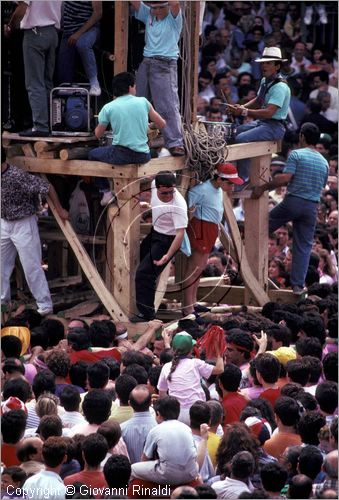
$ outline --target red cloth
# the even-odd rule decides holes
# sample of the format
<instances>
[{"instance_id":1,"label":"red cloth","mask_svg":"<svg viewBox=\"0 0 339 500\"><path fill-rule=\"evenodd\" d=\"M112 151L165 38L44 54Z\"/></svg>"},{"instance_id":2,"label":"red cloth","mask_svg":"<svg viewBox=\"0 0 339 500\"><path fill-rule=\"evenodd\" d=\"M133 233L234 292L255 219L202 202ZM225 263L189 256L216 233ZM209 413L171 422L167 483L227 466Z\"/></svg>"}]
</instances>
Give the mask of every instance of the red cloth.
<instances>
[{"instance_id":1,"label":"red cloth","mask_svg":"<svg viewBox=\"0 0 339 500\"><path fill-rule=\"evenodd\" d=\"M280 397L281 393L281 389L280 387L278 388L270 388L265 390L260 394L259 398L264 399L271 403L272 407L274 408L275 403L278 398Z\"/></svg>"},{"instance_id":2,"label":"red cloth","mask_svg":"<svg viewBox=\"0 0 339 500\"><path fill-rule=\"evenodd\" d=\"M69 357L72 365L79 361L84 361L88 363L94 363L105 357L111 357L115 359L119 362L121 361L121 354L119 350L115 348L105 350L93 352L87 350L73 351L69 354Z\"/></svg>"},{"instance_id":3,"label":"red cloth","mask_svg":"<svg viewBox=\"0 0 339 500\"><path fill-rule=\"evenodd\" d=\"M242 411L247 404L247 399L239 393L235 392L236 393L230 393L223 397L222 403L224 410L224 428L228 424L233 424L231 423L239 422L239 418Z\"/></svg>"},{"instance_id":4,"label":"red cloth","mask_svg":"<svg viewBox=\"0 0 339 500\"><path fill-rule=\"evenodd\" d=\"M196 348L200 354L204 349L206 353L206 359L212 359L217 357L214 345L216 339L218 340L219 348L221 355L224 353L226 346L225 337L225 333L223 329L219 326L213 326L208 329L202 337L197 341Z\"/></svg>"},{"instance_id":5,"label":"red cloth","mask_svg":"<svg viewBox=\"0 0 339 500\"><path fill-rule=\"evenodd\" d=\"M94 488L99 488L103 489L108 488L104 475L102 471L87 471L83 470L81 472L68 476L64 479L65 486L74 484L75 482L79 482L89 487ZM94 497L98 499L105 497L105 491L103 491L103 495L98 494Z\"/></svg>"},{"instance_id":6,"label":"red cloth","mask_svg":"<svg viewBox=\"0 0 339 500\"><path fill-rule=\"evenodd\" d=\"M3 443L1 447L1 460L6 466L7 467L14 466L18 466L22 463L17 459L16 454L16 445L11 444Z\"/></svg>"},{"instance_id":7,"label":"red cloth","mask_svg":"<svg viewBox=\"0 0 339 500\"><path fill-rule=\"evenodd\" d=\"M190 241L191 249L199 252L205 254L209 254L213 247L218 236L218 225L214 223L194 218L192 218L188 225L187 230L187 234Z\"/></svg>"},{"instance_id":8,"label":"red cloth","mask_svg":"<svg viewBox=\"0 0 339 500\"><path fill-rule=\"evenodd\" d=\"M180 485L171 486L171 485L160 485L156 483L151 482L140 479L135 479L130 482L127 493L128 498L169 498L173 490ZM152 489L155 488L161 492L161 489L167 487L165 486L170 486L169 490L168 495L162 494L158 495L149 495L149 490L145 489L148 488ZM194 487L203 483L199 479L195 479L189 483L179 486L189 486ZM138 492L139 487L140 485L140 492ZM133 490L133 485L135 487Z\"/></svg>"}]
</instances>

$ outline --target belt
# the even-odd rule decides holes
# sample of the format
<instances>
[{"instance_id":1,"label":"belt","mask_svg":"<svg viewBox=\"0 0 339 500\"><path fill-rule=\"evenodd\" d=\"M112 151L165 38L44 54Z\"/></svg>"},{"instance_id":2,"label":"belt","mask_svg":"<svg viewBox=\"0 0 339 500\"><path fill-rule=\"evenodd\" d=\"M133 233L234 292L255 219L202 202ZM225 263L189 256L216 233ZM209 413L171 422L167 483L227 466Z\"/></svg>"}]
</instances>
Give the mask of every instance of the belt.
<instances>
[{"instance_id":1,"label":"belt","mask_svg":"<svg viewBox=\"0 0 339 500\"><path fill-rule=\"evenodd\" d=\"M168 62L173 60L177 60L175 59L170 57L162 56L158 55L160 56L151 56L145 57L148 59L152 59Z\"/></svg>"},{"instance_id":2,"label":"belt","mask_svg":"<svg viewBox=\"0 0 339 500\"><path fill-rule=\"evenodd\" d=\"M37 26L29 28L24 28L24 31L32 31L36 33L38 31L40 31L47 28L54 27L55 29L55 25L53 24L49 25L43 26Z\"/></svg>"}]
</instances>

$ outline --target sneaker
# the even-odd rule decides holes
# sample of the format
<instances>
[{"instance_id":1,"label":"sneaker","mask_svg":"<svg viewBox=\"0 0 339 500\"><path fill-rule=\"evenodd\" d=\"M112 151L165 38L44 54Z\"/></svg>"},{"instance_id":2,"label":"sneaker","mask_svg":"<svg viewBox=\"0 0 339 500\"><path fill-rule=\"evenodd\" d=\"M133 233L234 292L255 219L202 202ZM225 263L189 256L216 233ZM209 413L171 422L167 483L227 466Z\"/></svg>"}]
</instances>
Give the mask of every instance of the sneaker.
<instances>
[{"instance_id":1,"label":"sneaker","mask_svg":"<svg viewBox=\"0 0 339 500\"><path fill-rule=\"evenodd\" d=\"M293 293L295 295L300 296L307 292L307 288L296 285L292 287Z\"/></svg>"},{"instance_id":2,"label":"sneaker","mask_svg":"<svg viewBox=\"0 0 339 500\"><path fill-rule=\"evenodd\" d=\"M168 148L169 151L171 155L175 157L178 156L185 156L185 151L183 147L177 146L175 147Z\"/></svg>"},{"instance_id":3,"label":"sneaker","mask_svg":"<svg viewBox=\"0 0 339 500\"><path fill-rule=\"evenodd\" d=\"M19 136L24 137L47 137L50 135L49 131L47 131L39 130L33 127L34 128L32 128L19 132Z\"/></svg>"},{"instance_id":4,"label":"sneaker","mask_svg":"<svg viewBox=\"0 0 339 500\"><path fill-rule=\"evenodd\" d=\"M316 7L318 12L319 18L321 24L327 24L328 22L327 14L324 5L320 5Z\"/></svg>"},{"instance_id":5,"label":"sneaker","mask_svg":"<svg viewBox=\"0 0 339 500\"><path fill-rule=\"evenodd\" d=\"M101 94L101 89L99 85L91 85L89 92L89 95L92 96L100 96Z\"/></svg>"},{"instance_id":6,"label":"sneaker","mask_svg":"<svg viewBox=\"0 0 339 500\"><path fill-rule=\"evenodd\" d=\"M139 314L132 315L129 317L129 321L132 323L146 322L150 321L155 318L146 318L143 314L139 313Z\"/></svg>"},{"instance_id":7,"label":"sneaker","mask_svg":"<svg viewBox=\"0 0 339 500\"><path fill-rule=\"evenodd\" d=\"M101 200L100 203L101 206L106 206L112 203L116 202L116 197L114 193L110 191L106 191L108 192L104 192Z\"/></svg>"},{"instance_id":8,"label":"sneaker","mask_svg":"<svg viewBox=\"0 0 339 500\"><path fill-rule=\"evenodd\" d=\"M53 314L53 310L52 308L42 309L39 308L37 311L41 316L46 316L52 314Z\"/></svg>"},{"instance_id":9,"label":"sneaker","mask_svg":"<svg viewBox=\"0 0 339 500\"><path fill-rule=\"evenodd\" d=\"M313 12L313 7L311 6L306 8L304 19L304 23L308 26L309 24L310 26L312 22Z\"/></svg>"}]
</instances>

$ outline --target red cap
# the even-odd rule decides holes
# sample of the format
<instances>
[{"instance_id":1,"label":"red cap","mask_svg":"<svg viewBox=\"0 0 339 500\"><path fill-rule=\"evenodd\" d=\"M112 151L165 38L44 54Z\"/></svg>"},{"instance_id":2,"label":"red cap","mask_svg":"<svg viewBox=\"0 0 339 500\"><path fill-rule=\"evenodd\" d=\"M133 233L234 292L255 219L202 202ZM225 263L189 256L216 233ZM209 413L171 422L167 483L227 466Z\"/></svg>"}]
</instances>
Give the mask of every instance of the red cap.
<instances>
[{"instance_id":1,"label":"red cap","mask_svg":"<svg viewBox=\"0 0 339 500\"><path fill-rule=\"evenodd\" d=\"M237 168L232 164L231 163L228 163L224 164L219 164L217 168L217 175L222 178L226 179L235 184L242 185L244 182L244 180L238 176Z\"/></svg>"}]
</instances>

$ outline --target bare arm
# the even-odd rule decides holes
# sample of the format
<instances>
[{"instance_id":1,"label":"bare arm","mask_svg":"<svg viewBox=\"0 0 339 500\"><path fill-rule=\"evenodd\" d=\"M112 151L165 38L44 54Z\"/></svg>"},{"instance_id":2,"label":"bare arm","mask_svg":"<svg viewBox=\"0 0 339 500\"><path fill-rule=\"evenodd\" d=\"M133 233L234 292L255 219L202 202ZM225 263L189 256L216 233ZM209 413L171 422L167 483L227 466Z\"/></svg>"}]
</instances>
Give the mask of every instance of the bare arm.
<instances>
[{"instance_id":1,"label":"bare arm","mask_svg":"<svg viewBox=\"0 0 339 500\"><path fill-rule=\"evenodd\" d=\"M220 349L219 344L217 340L215 340L215 346L217 358L216 359L216 364L213 369L212 374L213 375L218 375L224 372L224 363L223 359L222 354L220 351Z\"/></svg>"},{"instance_id":2,"label":"bare arm","mask_svg":"<svg viewBox=\"0 0 339 500\"><path fill-rule=\"evenodd\" d=\"M167 396L167 391L161 391L160 389L159 394L159 398L161 398Z\"/></svg>"},{"instance_id":3,"label":"bare arm","mask_svg":"<svg viewBox=\"0 0 339 500\"><path fill-rule=\"evenodd\" d=\"M96 128L95 129L95 136L99 139L103 136L107 128L107 125L102 124L98 124Z\"/></svg>"},{"instance_id":4,"label":"bare arm","mask_svg":"<svg viewBox=\"0 0 339 500\"><path fill-rule=\"evenodd\" d=\"M249 109L248 104L247 105L247 106L228 107L228 108L234 116L248 116L257 119L270 119L276 112L279 108L279 107L273 104L268 104L267 108L259 109ZM246 115L242 113L245 109L246 111Z\"/></svg>"},{"instance_id":5,"label":"bare arm","mask_svg":"<svg viewBox=\"0 0 339 500\"><path fill-rule=\"evenodd\" d=\"M138 12L141 4L141 1L137 1L139 0L135 1L130 1L130 3L133 7L135 10L136 11Z\"/></svg>"},{"instance_id":6,"label":"bare arm","mask_svg":"<svg viewBox=\"0 0 339 500\"><path fill-rule=\"evenodd\" d=\"M277 175L270 181L259 186L255 186L252 193L252 199L256 199L260 197L266 190L272 190L282 186L288 185L294 174L290 173L283 173Z\"/></svg>"},{"instance_id":7,"label":"bare arm","mask_svg":"<svg viewBox=\"0 0 339 500\"><path fill-rule=\"evenodd\" d=\"M75 45L77 41L80 37L82 34L86 32L100 20L102 16L102 1L92 1L92 4L93 12L89 19L80 28L68 38L68 43L71 45Z\"/></svg>"},{"instance_id":8,"label":"bare arm","mask_svg":"<svg viewBox=\"0 0 339 500\"><path fill-rule=\"evenodd\" d=\"M149 113L149 117L156 125L160 130L166 126L166 122L160 115L160 114L155 111L152 105L151 106Z\"/></svg>"},{"instance_id":9,"label":"bare arm","mask_svg":"<svg viewBox=\"0 0 339 500\"><path fill-rule=\"evenodd\" d=\"M169 3L169 7L171 12L173 16L173 17L177 17L180 11L180 2L176 0L170 0Z\"/></svg>"},{"instance_id":10,"label":"bare arm","mask_svg":"<svg viewBox=\"0 0 339 500\"><path fill-rule=\"evenodd\" d=\"M135 351L139 351L146 347L147 345L151 340L153 336L157 329L161 327L163 323L159 320L153 320L148 322L148 327L146 330L133 345L133 350Z\"/></svg>"},{"instance_id":11,"label":"bare arm","mask_svg":"<svg viewBox=\"0 0 339 500\"><path fill-rule=\"evenodd\" d=\"M161 259L157 261L153 261L155 265L161 266L169 262L176 252L179 250L184 237L185 229L186 228L181 228L176 230L176 235L168 251Z\"/></svg>"},{"instance_id":12,"label":"bare arm","mask_svg":"<svg viewBox=\"0 0 339 500\"><path fill-rule=\"evenodd\" d=\"M13 30L13 29L17 28L19 24L23 18L26 12L28 6L29 5L22 1L19 1L17 6L12 15L7 25L4 25L4 34L6 37L10 36L10 35Z\"/></svg>"},{"instance_id":13,"label":"bare arm","mask_svg":"<svg viewBox=\"0 0 339 500\"><path fill-rule=\"evenodd\" d=\"M51 200L54 204L59 215L63 220L67 220L69 217L68 211L67 211L62 207L58 196L53 185L50 184L49 190L48 194Z\"/></svg>"},{"instance_id":14,"label":"bare arm","mask_svg":"<svg viewBox=\"0 0 339 500\"><path fill-rule=\"evenodd\" d=\"M200 471L203 465L206 455L207 448L208 434L209 428L208 424L201 424L200 427L200 434L202 439L199 443L197 447L197 459L199 470Z\"/></svg>"}]
</instances>

